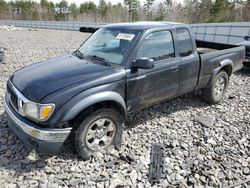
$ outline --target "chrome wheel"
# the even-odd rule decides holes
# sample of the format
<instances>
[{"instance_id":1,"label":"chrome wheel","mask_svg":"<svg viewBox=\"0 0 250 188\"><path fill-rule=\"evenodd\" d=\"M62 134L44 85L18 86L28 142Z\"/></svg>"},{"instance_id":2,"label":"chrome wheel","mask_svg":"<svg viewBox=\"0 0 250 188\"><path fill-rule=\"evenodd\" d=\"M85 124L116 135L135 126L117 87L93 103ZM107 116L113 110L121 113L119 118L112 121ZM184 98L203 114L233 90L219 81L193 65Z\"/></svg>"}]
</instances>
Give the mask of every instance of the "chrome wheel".
<instances>
[{"instance_id":1,"label":"chrome wheel","mask_svg":"<svg viewBox=\"0 0 250 188\"><path fill-rule=\"evenodd\" d=\"M218 78L215 84L214 90L214 94L216 98L217 98L221 97L224 91L226 85L226 81L225 78L221 77L219 78Z\"/></svg>"},{"instance_id":2,"label":"chrome wheel","mask_svg":"<svg viewBox=\"0 0 250 188\"><path fill-rule=\"evenodd\" d=\"M103 118L96 120L90 127L87 132L86 141L88 148L94 151L98 151L99 150L104 149L111 145L114 139L116 131L116 128L112 120L106 118Z\"/></svg>"}]
</instances>

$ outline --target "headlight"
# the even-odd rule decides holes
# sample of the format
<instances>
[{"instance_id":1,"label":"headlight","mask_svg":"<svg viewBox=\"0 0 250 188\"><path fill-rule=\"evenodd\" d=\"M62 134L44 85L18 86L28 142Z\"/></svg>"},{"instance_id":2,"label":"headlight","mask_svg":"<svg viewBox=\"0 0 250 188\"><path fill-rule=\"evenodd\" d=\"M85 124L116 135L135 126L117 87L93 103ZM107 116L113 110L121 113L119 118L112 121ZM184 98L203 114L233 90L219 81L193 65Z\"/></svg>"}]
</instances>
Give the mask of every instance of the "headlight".
<instances>
[{"instance_id":1,"label":"headlight","mask_svg":"<svg viewBox=\"0 0 250 188\"><path fill-rule=\"evenodd\" d=\"M50 117L54 110L55 106L54 104L38 104L36 103L28 102L24 104L24 106L23 111L26 116L39 121L44 121L48 119Z\"/></svg>"}]
</instances>

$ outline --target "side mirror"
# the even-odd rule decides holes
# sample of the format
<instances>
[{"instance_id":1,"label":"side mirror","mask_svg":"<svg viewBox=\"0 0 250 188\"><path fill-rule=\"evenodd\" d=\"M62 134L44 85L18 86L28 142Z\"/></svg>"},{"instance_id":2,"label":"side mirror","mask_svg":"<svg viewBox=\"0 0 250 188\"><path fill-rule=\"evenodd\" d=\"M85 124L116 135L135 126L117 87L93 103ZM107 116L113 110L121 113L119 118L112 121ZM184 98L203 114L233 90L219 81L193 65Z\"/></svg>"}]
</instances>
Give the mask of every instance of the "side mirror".
<instances>
[{"instance_id":1,"label":"side mirror","mask_svg":"<svg viewBox=\"0 0 250 188\"><path fill-rule=\"evenodd\" d=\"M244 40L248 41L250 38L250 36L246 36L245 35Z\"/></svg>"},{"instance_id":2,"label":"side mirror","mask_svg":"<svg viewBox=\"0 0 250 188\"><path fill-rule=\"evenodd\" d=\"M132 68L139 69L153 69L154 67L154 60L149 58L140 58L142 59L138 59L133 62L132 67Z\"/></svg>"}]
</instances>

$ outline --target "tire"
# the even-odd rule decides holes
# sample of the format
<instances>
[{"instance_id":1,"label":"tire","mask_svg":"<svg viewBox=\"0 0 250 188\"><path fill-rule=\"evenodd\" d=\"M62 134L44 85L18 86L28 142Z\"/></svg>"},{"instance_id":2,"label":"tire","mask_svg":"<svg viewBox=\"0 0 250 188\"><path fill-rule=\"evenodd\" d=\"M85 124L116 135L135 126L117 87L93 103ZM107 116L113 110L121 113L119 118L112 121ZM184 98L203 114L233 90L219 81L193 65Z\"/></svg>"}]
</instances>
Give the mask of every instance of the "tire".
<instances>
[{"instance_id":1,"label":"tire","mask_svg":"<svg viewBox=\"0 0 250 188\"><path fill-rule=\"evenodd\" d=\"M102 108L90 114L89 116L85 117L78 127L75 131L74 140L74 145L77 152L84 160L87 160L97 152L106 149L111 146L117 146L121 143L124 122L124 118L116 111L112 109L106 108Z\"/></svg>"},{"instance_id":2,"label":"tire","mask_svg":"<svg viewBox=\"0 0 250 188\"><path fill-rule=\"evenodd\" d=\"M205 87L202 91L202 95L203 99L209 103L210 104L215 104L221 101L223 98L225 94L228 87L229 82L229 78L228 74L224 71L222 70L215 76L210 87L206 88Z\"/></svg>"}]
</instances>

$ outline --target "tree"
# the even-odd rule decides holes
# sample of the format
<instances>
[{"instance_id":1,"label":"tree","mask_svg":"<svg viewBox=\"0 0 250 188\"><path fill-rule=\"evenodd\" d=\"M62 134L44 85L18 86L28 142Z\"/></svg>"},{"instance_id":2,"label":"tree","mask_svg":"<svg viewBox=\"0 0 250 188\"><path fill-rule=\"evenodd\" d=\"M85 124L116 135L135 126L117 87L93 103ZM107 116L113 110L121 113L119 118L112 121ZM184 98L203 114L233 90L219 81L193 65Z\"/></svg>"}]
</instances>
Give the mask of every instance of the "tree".
<instances>
[{"instance_id":1,"label":"tree","mask_svg":"<svg viewBox=\"0 0 250 188\"><path fill-rule=\"evenodd\" d=\"M80 5L80 12L81 14L86 13L88 14L92 12L95 12L97 8L95 4L92 2L86 2L81 4Z\"/></svg>"},{"instance_id":2,"label":"tree","mask_svg":"<svg viewBox=\"0 0 250 188\"><path fill-rule=\"evenodd\" d=\"M95 4L96 3L90 2L86 2L81 4L80 3L80 7L79 9L80 13L82 16L82 20L86 20L87 17L88 21L95 21L96 21L96 17L97 7ZM94 16L94 20L93 19Z\"/></svg>"},{"instance_id":3,"label":"tree","mask_svg":"<svg viewBox=\"0 0 250 188\"><path fill-rule=\"evenodd\" d=\"M41 0L40 3L41 7L47 9L49 9L49 4L48 0Z\"/></svg>"},{"instance_id":4,"label":"tree","mask_svg":"<svg viewBox=\"0 0 250 188\"><path fill-rule=\"evenodd\" d=\"M227 0L215 0L215 5L214 3L213 10L212 11L214 15L218 14L220 10L221 11L224 7L225 9L226 3L227 5Z\"/></svg>"},{"instance_id":5,"label":"tree","mask_svg":"<svg viewBox=\"0 0 250 188\"><path fill-rule=\"evenodd\" d=\"M140 6L139 0L124 0L124 4L128 7L129 17L129 21L137 21L139 18L138 10Z\"/></svg>"},{"instance_id":6,"label":"tree","mask_svg":"<svg viewBox=\"0 0 250 188\"><path fill-rule=\"evenodd\" d=\"M112 21L118 22L122 22L127 21L127 11L126 7L125 7L121 5L123 4L119 3L112 6L112 16L111 14Z\"/></svg>"},{"instance_id":7,"label":"tree","mask_svg":"<svg viewBox=\"0 0 250 188\"><path fill-rule=\"evenodd\" d=\"M243 21L249 21L250 19L250 0L247 0L245 7L243 9L243 16L242 14L243 18Z\"/></svg>"},{"instance_id":8,"label":"tree","mask_svg":"<svg viewBox=\"0 0 250 188\"><path fill-rule=\"evenodd\" d=\"M166 7L165 7L164 3L160 2L158 5L156 18L154 19L157 21L163 21L165 16Z\"/></svg>"},{"instance_id":9,"label":"tree","mask_svg":"<svg viewBox=\"0 0 250 188\"><path fill-rule=\"evenodd\" d=\"M211 11L211 16L209 21L212 22L217 21L215 20L219 21L218 16L221 11L226 11L224 10L228 7L226 7L228 3L228 1L226 0L215 0L214 4Z\"/></svg>"},{"instance_id":10,"label":"tree","mask_svg":"<svg viewBox=\"0 0 250 188\"><path fill-rule=\"evenodd\" d=\"M63 21L68 20L69 9L68 4L66 0L61 0L60 2L56 4L56 12L55 19L58 21Z\"/></svg>"},{"instance_id":11,"label":"tree","mask_svg":"<svg viewBox=\"0 0 250 188\"><path fill-rule=\"evenodd\" d=\"M98 6L98 11L103 19L104 17L106 21L107 15L107 4L105 0L100 0Z\"/></svg>"},{"instance_id":12,"label":"tree","mask_svg":"<svg viewBox=\"0 0 250 188\"><path fill-rule=\"evenodd\" d=\"M146 0L144 4L144 10L147 16L147 20L151 20L152 16L152 9L151 11L152 5L153 5L155 0Z\"/></svg>"},{"instance_id":13,"label":"tree","mask_svg":"<svg viewBox=\"0 0 250 188\"><path fill-rule=\"evenodd\" d=\"M38 16L36 9L37 11L38 5L36 2L31 1L17 0L15 3L15 11L19 16L20 19L37 19L37 14Z\"/></svg>"},{"instance_id":14,"label":"tree","mask_svg":"<svg viewBox=\"0 0 250 188\"><path fill-rule=\"evenodd\" d=\"M172 0L166 0L162 3L164 4L164 8L166 12L169 12L171 7L172 7L173 3Z\"/></svg>"},{"instance_id":15,"label":"tree","mask_svg":"<svg viewBox=\"0 0 250 188\"><path fill-rule=\"evenodd\" d=\"M42 20L47 20L49 11L49 8L50 4L48 0L41 0L40 3L42 10Z\"/></svg>"},{"instance_id":16,"label":"tree","mask_svg":"<svg viewBox=\"0 0 250 188\"><path fill-rule=\"evenodd\" d=\"M55 10L55 4L51 1L50 0L49 5L50 12L54 12Z\"/></svg>"},{"instance_id":17,"label":"tree","mask_svg":"<svg viewBox=\"0 0 250 188\"><path fill-rule=\"evenodd\" d=\"M6 10L8 5L7 4L4 0L0 0L0 10L1 12L5 10Z\"/></svg>"},{"instance_id":18,"label":"tree","mask_svg":"<svg viewBox=\"0 0 250 188\"><path fill-rule=\"evenodd\" d=\"M73 16L73 20L76 20L77 18L78 11L77 6L75 3L72 3L69 8L72 15Z\"/></svg>"}]
</instances>

